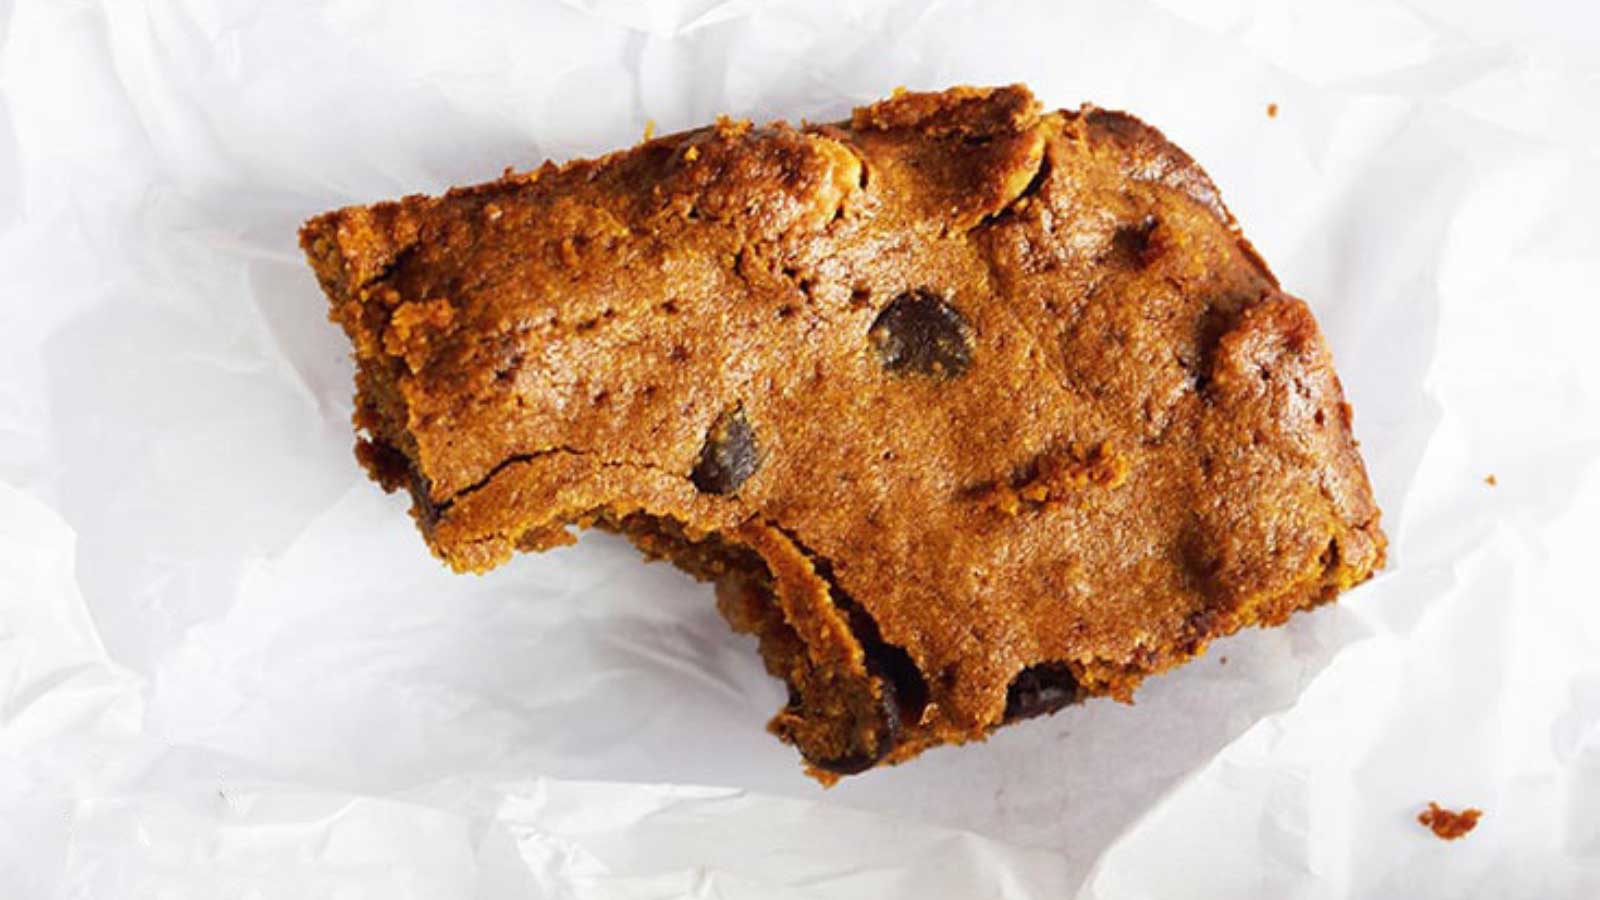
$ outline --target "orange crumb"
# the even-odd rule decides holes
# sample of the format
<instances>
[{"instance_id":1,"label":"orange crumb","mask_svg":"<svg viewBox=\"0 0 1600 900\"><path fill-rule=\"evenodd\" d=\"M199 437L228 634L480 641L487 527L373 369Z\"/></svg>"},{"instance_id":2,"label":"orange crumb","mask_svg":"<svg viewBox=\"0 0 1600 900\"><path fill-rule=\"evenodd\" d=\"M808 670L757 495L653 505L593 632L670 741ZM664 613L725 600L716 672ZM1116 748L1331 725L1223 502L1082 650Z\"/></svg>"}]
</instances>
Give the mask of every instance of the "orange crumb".
<instances>
[{"instance_id":1,"label":"orange crumb","mask_svg":"<svg viewBox=\"0 0 1600 900\"><path fill-rule=\"evenodd\" d=\"M1497 479L1495 475L1491 473L1484 478L1484 481L1488 486L1493 487L1497 485Z\"/></svg>"},{"instance_id":2,"label":"orange crumb","mask_svg":"<svg viewBox=\"0 0 1600 900\"><path fill-rule=\"evenodd\" d=\"M647 118L644 129L643 136L644 141L651 141L655 135L656 127L656 121L652 118Z\"/></svg>"},{"instance_id":3,"label":"orange crumb","mask_svg":"<svg viewBox=\"0 0 1600 900\"><path fill-rule=\"evenodd\" d=\"M1429 802L1428 807L1417 816L1418 822L1431 829L1436 836L1443 840L1454 840L1462 837L1474 829L1483 812L1475 808L1467 808L1459 813L1439 806L1434 802Z\"/></svg>"},{"instance_id":4,"label":"orange crumb","mask_svg":"<svg viewBox=\"0 0 1600 900\"><path fill-rule=\"evenodd\" d=\"M1073 494L1090 486L1118 488L1126 479L1130 466L1126 458L1115 452L1107 441L1091 448L1075 443L1043 454L1035 461L1035 472L1017 484L997 483L981 491L976 497L981 506L1013 517L1023 508L1022 500L1036 508L1060 504Z\"/></svg>"},{"instance_id":5,"label":"orange crumb","mask_svg":"<svg viewBox=\"0 0 1600 900\"><path fill-rule=\"evenodd\" d=\"M717 136L727 138L738 138L750 132L752 126L750 120L735 119L724 114L717 117L714 126L714 131Z\"/></svg>"},{"instance_id":6,"label":"orange crumb","mask_svg":"<svg viewBox=\"0 0 1600 900\"><path fill-rule=\"evenodd\" d=\"M1266 111L1269 118L1276 118L1278 111L1278 106L1275 102L1267 104Z\"/></svg>"}]
</instances>

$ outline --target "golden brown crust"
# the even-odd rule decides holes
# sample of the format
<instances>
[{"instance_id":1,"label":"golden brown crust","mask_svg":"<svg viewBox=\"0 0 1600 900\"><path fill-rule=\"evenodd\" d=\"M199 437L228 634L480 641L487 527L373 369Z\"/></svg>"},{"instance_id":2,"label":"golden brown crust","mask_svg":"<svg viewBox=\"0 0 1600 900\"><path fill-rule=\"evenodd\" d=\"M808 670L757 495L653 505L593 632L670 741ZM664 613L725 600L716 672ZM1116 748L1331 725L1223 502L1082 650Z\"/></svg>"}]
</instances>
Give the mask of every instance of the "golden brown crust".
<instances>
[{"instance_id":1,"label":"golden brown crust","mask_svg":"<svg viewBox=\"0 0 1600 900\"><path fill-rule=\"evenodd\" d=\"M789 681L795 701L773 723L824 775L900 759L1093 694L1128 699L1141 678L1191 657L1211 638L1327 600L1381 566L1385 541L1329 354L1305 304L1282 293L1194 161L1135 118L1094 108L1044 114L1024 87L898 95L857 111L850 122L797 129L723 121L592 161L553 166L445 195L331 212L306 223L301 242L356 352L361 460L387 488L407 487L429 545L457 570L484 571L514 553L569 542L568 525L601 523L718 584L722 608L736 626L758 635L770 670Z\"/></svg>"}]
</instances>

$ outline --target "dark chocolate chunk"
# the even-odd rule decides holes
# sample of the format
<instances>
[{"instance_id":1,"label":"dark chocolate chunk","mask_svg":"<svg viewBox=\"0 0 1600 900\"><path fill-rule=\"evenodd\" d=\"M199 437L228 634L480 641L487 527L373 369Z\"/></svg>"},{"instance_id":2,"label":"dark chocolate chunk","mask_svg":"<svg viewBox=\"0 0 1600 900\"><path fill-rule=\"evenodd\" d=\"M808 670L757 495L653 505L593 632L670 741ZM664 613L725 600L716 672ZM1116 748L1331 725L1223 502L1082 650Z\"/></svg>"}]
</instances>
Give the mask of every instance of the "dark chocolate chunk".
<instances>
[{"instance_id":1,"label":"dark chocolate chunk","mask_svg":"<svg viewBox=\"0 0 1600 900\"><path fill-rule=\"evenodd\" d=\"M1066 664L1051 662L1031 666L1021 671L1008 686L1004 720L1010 722L1052 713L1074 702L1078 693L1078 683Z\"/></svg>"},{"instance_id":2,"label":"dark chocolate chunk","mask_svg":"<svg viewBox=\"0 0 1600 900\"><path fill-rule=\"evenodd\" d=\"M741 406L719 416L708 432L698 460L690 475L691 480L697 489L705 493L725 495L735 492L760 466L759 450L751 427L745 417Z\"/></svg>"},{"instance_id":3,"label":"dark chocolate chunk","mask_svg":"<svg viewBox=\"0 0 1600 900\"><path fill-rule=\"evenodd\" d=\"M919 374L941 379L955 378L965 372L971 364L971 329L959 311L940 297L924 288L900 294L880 313L869 331L869 337L887 370L899 374Z\"/></svg>"},{"instance_id":4,"label":"dark chocolate chunk","mask_svg":"<svg viewBox=\"0 0 1600 900\"><path fill-rule=\"evenodd\" d=\"M900 719L915 721L920 718L929 699L929 688L916 664L904 648L884 642L874 619L858 604L836 587L832 591L833 600L846 614L851 631L863 647L867 671L885 685L885 697L893 697ZM831 569L827 577L832 580Z\"/></svg>"},{"instance_id":5,"label":"dark chocolate chunk","mask_svg":"<svg viewBox=\"0 0 1600 900\"><path fill-rule=\"evenodd\" d=\"M856 725L852 739L854 751L844 756L830 759L806 758L817 768L837 774L853 774L872 767L883 759L899 744L902 723L920 721L929 699L929 689L914 661L904 648L885 642L875 621L870 614L838 585L831 562L805 549L819 576L828 582L831 600L845 616L850 630L862 647L866 669L878 689L876 696L857 697L851 701L850 719ZM790 706L795 706L797 701L791 686Z\"/></svg>"}]
</instances>

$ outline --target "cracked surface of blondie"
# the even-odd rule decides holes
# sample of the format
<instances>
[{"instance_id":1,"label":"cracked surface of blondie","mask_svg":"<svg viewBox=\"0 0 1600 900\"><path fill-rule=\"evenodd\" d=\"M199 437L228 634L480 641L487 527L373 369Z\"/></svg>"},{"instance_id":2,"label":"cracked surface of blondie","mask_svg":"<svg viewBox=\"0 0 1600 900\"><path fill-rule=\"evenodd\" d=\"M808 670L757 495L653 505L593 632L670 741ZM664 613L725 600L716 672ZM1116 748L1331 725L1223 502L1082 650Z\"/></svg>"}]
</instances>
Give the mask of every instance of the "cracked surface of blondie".
<instances>
[{"instance_id":1,"label":"cracked surface of blondie","mask_svg":"<svg viewBox=\"0 0 1600 900\"><path fill-rule=\"evenodd\" d=\"M1210 639L1326 601L1382 566L1385 540L1330 355L1307 305L1281 291L1194 161L1136 118L1095 108L1044 113L1024 87L897 94L837 124L796 127L723 121L600 158L516 173L477 187L326 213L304 226L301 243L356 353L358 456L385 488L411 491L414 514L432 550L459 571L486 571L515 553L570 543L572 526L604 526L717 586L718 606L734 627L757 635L768 670L789 683L791 700L771 724L825 781L1102 694L1128 701L1140 679L1197 655Z\"/></svg>"}]
</instances>

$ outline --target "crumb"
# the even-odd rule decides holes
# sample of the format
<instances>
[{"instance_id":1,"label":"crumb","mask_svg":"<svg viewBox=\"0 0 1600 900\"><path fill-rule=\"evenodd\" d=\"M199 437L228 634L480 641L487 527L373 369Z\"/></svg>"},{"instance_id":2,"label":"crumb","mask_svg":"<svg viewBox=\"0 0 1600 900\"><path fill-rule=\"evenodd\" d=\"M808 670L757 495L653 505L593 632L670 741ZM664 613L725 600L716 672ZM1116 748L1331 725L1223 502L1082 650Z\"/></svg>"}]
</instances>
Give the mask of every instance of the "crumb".
<instances>
[{"instance_id":1,"label":"crumb","mask_svg":"<svg viewBox=\"0 0 1600 900\"><path fill-rule=\"evenodd\" d=\"M1492 473L1487 475L1484 479L1485 484L1491 487L1497 486L1498 482L1496 476Z\"/></svg>"},{"instance_id":2,"label":"crumb","mask_svg":"<svg viewBox=\"0 0 1600 900\"><path fill-rule=\"evenodd\" d=\"M643 141L649 141L654 138L656 129L656 121L652 118L647 118L644 129L643 136Z\"/></svg>"},{"instance_id":3,"label":"crumb","mask_svg":"<svg viewBox=\"0 0 1600 900\"><path fill-rule=\"evenodd\" d=\"M1269 118L1276 118L1278 113L1278 106L1275 102L1267 104L1266 113Z\"/></svg>"},{"instance_id":4,"label":"crumb","mask_svg":"<svg viewBox=\"0 0 1600 900\"><path fill-rule=\"evenodd\" d=\"M1226 665L1228 661L1227 656L1220 656L1219 659L1219 665Z\"/></svg>"},{"instance_id":5,"label":"crumb","mask_svg":"<svg viewBox=\"0 0 1600 900\"><path fill-rule=\"evenodd\" d=\"M1431 829L1436 836L1443 840L1454 840L1463 836L1473 830L1482 814L1481 810L1474 808L1468 808L1458 813L1441 807L1430 801L1428 807L1417 816L1418 822Z\"/></svg>"}]
</instances>

